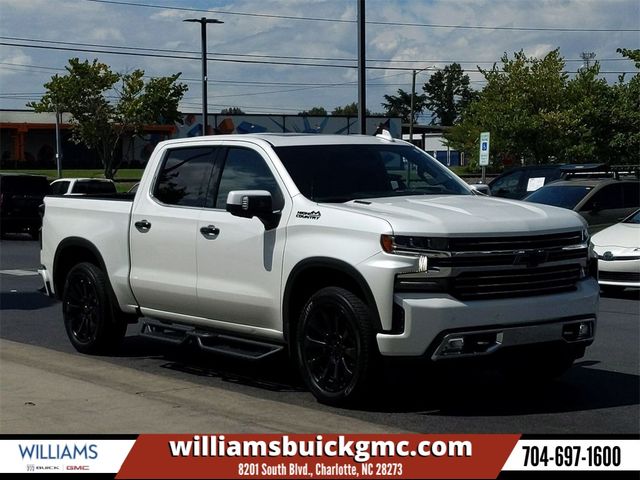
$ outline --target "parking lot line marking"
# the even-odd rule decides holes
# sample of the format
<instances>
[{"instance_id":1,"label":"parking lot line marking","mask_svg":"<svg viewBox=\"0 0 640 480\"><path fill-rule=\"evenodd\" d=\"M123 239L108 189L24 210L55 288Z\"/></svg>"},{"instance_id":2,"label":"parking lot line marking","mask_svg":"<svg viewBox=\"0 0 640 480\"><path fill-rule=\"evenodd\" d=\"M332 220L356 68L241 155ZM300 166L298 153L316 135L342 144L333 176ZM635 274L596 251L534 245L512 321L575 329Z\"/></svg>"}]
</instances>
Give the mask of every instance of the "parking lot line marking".
<instances>
[{"instance_id":1,"label":"parking lot line marking","mask_svg":"<svg viewBox=\"0 0 640 480\"><path fill-rule=\"evenodd\" d=\"M36 271L17 269L11 269L7 270L0 270L0 274L3 274L17 276L33 276L38 275L38 272Z\"/></svg>"}]
</instances>

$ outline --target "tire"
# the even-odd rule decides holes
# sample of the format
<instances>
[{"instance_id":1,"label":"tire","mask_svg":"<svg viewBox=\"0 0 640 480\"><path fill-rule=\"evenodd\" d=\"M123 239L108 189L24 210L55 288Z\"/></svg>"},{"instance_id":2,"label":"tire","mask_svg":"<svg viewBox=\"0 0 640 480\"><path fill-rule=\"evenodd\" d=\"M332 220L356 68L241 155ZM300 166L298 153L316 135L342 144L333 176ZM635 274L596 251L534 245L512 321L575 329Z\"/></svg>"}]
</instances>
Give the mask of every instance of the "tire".
<instances>
[{"instance_id":1,"label":"tire","mask_svg":"<svg viewBox=\"0 0 640 480\"><path fill-rule=\"evenodd\" d=\"M85 262L74 266L67 275L63 292L63 314L66 331L71 343L79 352L89 354L102 354L115 350L121 342L126 332L127 323L120 318L119 311L111 299L111 292L107 277L101 269L90 263Z\"/></svg>"},{"instance_id":2,"label":"tire","mask_svg":"<svg viewBox=\"0 0 640 480\"><path fill-rule=\"evenodd\" d=\"M305 382L309 389L319 402L337 406L351 404L362 398L370 389L372 377L376 370L379 356L375 341L375 335L369 309L359 298L349 291L339 287L328 287L320 290L311 296L302 310L297 327L295 350L298 367Z\"/></svg>"}]
</instances>

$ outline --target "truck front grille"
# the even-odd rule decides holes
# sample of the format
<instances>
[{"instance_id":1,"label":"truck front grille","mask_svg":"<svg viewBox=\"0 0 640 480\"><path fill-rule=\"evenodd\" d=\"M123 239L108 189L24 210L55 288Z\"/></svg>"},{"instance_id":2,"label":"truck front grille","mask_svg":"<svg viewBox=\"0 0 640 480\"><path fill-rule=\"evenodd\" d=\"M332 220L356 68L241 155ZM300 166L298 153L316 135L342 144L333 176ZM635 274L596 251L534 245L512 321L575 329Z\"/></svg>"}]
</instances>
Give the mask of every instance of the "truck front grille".
<instances>
[{"instance_id":1,"label":"truck front grille","mask_svg":"<svg viewBox=\"0 0 640 480\"><path fill-rule=\"evenodd\" d=\"M581 231L568 232L555 234L497 237L473 237L449 238L449 247L452 252L484 252L507 251L533 249L559 248L576 245L583 243L587 240L583 239Z\"/></svg>"},{"instance_id":2,"label":"truck front grille","mask_svg":"<svg viewBox=\"0 0 640 480\"><path fill-rule=\"evenodd\" d=\"M505 298L551 294L574 290L579 279L581 266L577 263L544 267L526 267L506 270L484 271L469 271L461 273L451 280L451 293L457 298L464 300L475 300Z\"/></svg>"}]
</instances>

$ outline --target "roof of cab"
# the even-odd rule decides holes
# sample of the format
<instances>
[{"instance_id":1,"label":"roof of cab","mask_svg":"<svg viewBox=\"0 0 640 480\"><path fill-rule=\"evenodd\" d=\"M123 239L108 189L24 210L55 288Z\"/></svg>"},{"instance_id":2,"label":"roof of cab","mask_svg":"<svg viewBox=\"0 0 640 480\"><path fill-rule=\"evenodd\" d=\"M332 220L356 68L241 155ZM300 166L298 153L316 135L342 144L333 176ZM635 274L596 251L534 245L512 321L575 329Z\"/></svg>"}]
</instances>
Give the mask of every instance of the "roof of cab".
<instances>
[{"instance_id":1,"label":"roof of cab","mask_svg":"<svg viewBox=\"0 0 640 480\"><path fill-rule=\"evenodd\" d=\"M339 144L346 145L369 144L369 145L397 143L401 145L408 145L410 144L399 139L390 140L378 136L370 135L351 135L321 134L289 133L252 133L248 134L242 134L220 135L193 137L188 140L195 142L209 139L218 141L231 140L259 140L267 142L275 147L288 146L321 145L326 145ZM176 139L168 142L183 142L187 139Z\"/></svg>"}]
</instances>

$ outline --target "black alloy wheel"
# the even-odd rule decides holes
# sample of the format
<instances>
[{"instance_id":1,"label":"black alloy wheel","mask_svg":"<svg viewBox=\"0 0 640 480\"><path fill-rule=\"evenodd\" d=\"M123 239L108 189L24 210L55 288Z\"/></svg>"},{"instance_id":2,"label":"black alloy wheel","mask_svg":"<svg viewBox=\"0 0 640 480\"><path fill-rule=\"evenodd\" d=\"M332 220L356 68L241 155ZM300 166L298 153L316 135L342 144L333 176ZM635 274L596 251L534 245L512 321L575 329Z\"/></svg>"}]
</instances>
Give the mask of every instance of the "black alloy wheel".
<instances>
[{"instance_id":1,"label":"black alloy wheel","mask_svg":"<svg viewBox=\"0 0 640 480\"><path fill-rule=\"evenodd\" d=\"M98 295L95 285L88 276L76 273L69 283L69 287L63 306L65 315L68 319L70 332L73 337L80 343L85 344L95 341L98 331L98 318L100 314L98 302Z\"/></svg>"},{"instance_id":2,"label":"black alloy wheel","mask_svg":"<svg viewBox=\"0 0 640 480\"><path fill-rule=\"evenodd\" d=\"M309 299L302 312L297 333L297 357L300 370L307 385L319 401L335 405L347 403L358 398L368 389L370 373L373 369L375 354L374 336L368 308L359 298L345 289L334 287L327 287L317 292Z\"/></svg>"},{"instance_id":3,"label":"black alloy wheel","mask_svg":"<svg viewBox=\"0 0 640 480\"><path fill-rule=\"evenodd\" d=\"M93 264L84 262L77 265L71 269L65 282L63 297L63 314L66 331L71 342L78 351L91 354L104 353L118 346L126 333L127 324L116 314L117 308L112 302L107 278L103 271Z\"/></svg>"}]
</instances>

